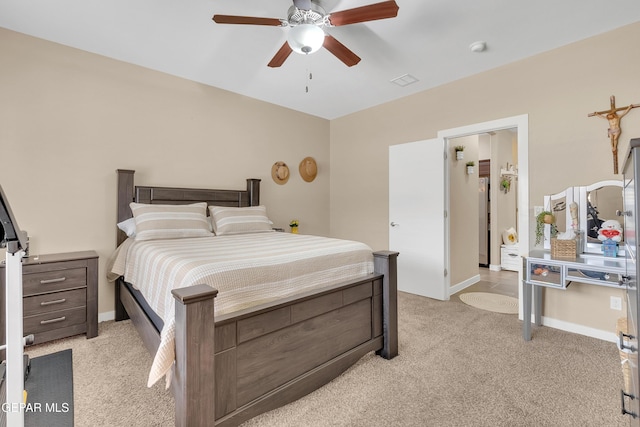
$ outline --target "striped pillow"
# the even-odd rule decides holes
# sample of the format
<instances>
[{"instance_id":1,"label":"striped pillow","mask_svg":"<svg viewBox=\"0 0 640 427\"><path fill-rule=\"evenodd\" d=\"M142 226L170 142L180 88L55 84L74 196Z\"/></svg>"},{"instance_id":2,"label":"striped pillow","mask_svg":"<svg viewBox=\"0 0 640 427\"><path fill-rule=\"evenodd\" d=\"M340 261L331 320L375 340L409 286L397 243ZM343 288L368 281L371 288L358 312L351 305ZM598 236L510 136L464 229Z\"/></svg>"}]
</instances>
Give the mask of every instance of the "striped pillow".
<instances>
[{"instance_id":1,"label":"striped pillow","mask_svg":"<svg viewBox=\"0 0 640 427\"><path fill-rule=\"evenodd\" d=\"M206 213L207 202L184 205L158 205L142 204L133 202L129 204L135 220L136 229L135 240L146 240L212 236Z\"/></svg>"},{"instance_id":2,"label":"striped pillow","mask_svg":"<svg viewBox=\"0 0 640 427\"><path fill-rule=\"evenodd\" d=\"M268 232L272 231L271 223L267 216L265 206L257 206L240 208L236 207L231 207L209 206L210 214L213 220L213 230L216 235L224 235L263 232Z\"/></svg>"}]
</instances>

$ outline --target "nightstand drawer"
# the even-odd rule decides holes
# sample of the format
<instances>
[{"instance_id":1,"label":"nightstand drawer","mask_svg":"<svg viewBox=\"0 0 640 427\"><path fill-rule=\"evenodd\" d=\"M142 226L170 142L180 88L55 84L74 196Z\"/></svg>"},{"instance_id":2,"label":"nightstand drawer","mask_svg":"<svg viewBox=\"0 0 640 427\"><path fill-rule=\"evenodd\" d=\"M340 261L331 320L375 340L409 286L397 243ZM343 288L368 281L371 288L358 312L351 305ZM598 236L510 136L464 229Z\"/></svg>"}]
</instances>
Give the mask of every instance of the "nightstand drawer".
<instances>
[{"instance_id":1,"label":"nightstand drawer","mask_svg":"<svg viewBox=\"0 0 640 427\"><path fill-rule=\"evenodd\" d=\"M67 269L28 274L23 274L23 293L24 297L32 295L81 287L85 287L87 282L86 273L86 268L74 268L72 269Z\"/></svg>"},{"instance_id":2,"label":"nightstand drawer","mask_svg":"<svg viewBox=\"0 0 640 427\"><path fill-rule=\"evenodd\" d=\"M82 307L86 306L86 288L33 296L24 298L23 311L25 317L45 313L73 308Z\"/></svg>"},{"instance_id":3,"label":"nightstand drawer","mask_svg":"<svg viewBox=\"0 0 640 427\"><path fill-rule=\"evenodd\" d=\"M30 316L24 318L24 331L25 335L30 334L36 334L42 332L66 327L74 325L86 323L86 306L64 310L56 311L48 313Z\"/></svg>"}]
</instances>

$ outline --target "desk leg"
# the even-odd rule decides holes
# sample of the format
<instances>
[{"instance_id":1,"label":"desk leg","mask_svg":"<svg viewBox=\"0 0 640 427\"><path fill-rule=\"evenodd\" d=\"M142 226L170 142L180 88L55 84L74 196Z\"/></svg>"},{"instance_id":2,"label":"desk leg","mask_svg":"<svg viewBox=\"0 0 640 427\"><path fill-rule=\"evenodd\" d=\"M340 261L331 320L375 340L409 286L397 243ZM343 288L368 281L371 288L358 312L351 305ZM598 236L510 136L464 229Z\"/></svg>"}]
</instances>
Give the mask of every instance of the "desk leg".
<instances>
[{"instance_id":1,"label":"desk leg","mask_svg":"<svg viewBox=\"0 0 640 427\"><path fill-rule=\"evenodd\" d=\"M531 340L531 320L532 298L532 285L523 280L523 325L522 330L523 334L523 338L526 342Z\"/></svg>"},{"instance_id":2,"label":"desk leg","mask_svg":"<svg viewBox=\"0 0 640 427\"><path fill-rule=\"evenodd\" d=\"M542 326L542 294L543 286L533 286L534 298L533 302L534 306L534 310L535 322L536 326Z\"/></svg>"}]
</instances>

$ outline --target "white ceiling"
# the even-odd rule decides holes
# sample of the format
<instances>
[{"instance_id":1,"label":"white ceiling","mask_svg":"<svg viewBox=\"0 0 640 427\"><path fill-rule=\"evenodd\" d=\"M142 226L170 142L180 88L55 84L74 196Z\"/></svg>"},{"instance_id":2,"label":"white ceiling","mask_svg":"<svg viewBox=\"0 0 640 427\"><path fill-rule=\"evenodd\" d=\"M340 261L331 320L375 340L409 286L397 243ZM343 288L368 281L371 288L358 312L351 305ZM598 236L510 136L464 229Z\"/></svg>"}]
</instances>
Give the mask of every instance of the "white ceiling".
<instances>
[{"instance_id":1,"label":"white ceiling","mask_svg":"<svg viewBox=\"0 0 640 427\"><path fill-rule=\"evenodd\" d=\"M640 0L396 0L400 9L396 18L329 28L328 32L363 59L350 69L324 49L307 56L292 53L282 67L273 69L266 66L286 39L287 28L264 26L215 24L211 19L214 14L239 15L285 19L292 0L0 0L0 26L16 31L231 91L327 119L332 119L496 67L632 23L640 21ZM328 12L348 9L374 3L382 0L314 0ZM418 82L405 87L392 84L390 80L408 73L417 78ZM468 45L479 40L487 41L488 49L482 53L472 53Z\"/></svg>"}]
</instances>

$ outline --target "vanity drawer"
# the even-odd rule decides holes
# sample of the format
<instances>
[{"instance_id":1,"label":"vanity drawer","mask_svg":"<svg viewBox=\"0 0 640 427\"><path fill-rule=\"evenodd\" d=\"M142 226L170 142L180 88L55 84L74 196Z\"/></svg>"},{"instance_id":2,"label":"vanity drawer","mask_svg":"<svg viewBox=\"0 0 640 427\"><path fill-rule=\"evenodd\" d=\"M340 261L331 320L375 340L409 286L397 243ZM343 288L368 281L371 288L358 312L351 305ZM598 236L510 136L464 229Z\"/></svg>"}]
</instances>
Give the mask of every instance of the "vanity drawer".
<instances>
[{"instance_id":1,"label":"vanity drawer","mask_svg":"<svg viewBox=\"0 0 640 427\"><path fill-rule=\"evenodd\" d=\"M63 310L55 311L47 313L24 317L24 331L25 335L30 334L37 334L43 332L80 324L86 324L86 306Z\"/></svg>"},{"instance_id":2,"label":"vanity drawer","mask_svg":"<svg viewBox=\"0 0 640 427\"><path fill-rule=\"evenodd\" d=\"M549 264L528 263L527 279L530 283L543 286L564 289L566 288L564 280L563 281L562 267L557 265Z\"/></svg>"},{"instance_id":3,"label":"vanity drawer","mask_svg":"<svg viewBox=\"0 0 640 427\"><path fill-rule=\"evenodd\" d=\"M82 307L86 305L86 288L71 290L33 296L25 297L23 301L23 312L25 317L73 308Z\"/></svg>"},{"instance_id":4,"label":"vanity drawer","mask_svg":"<svg viewBox=\"0 0 640 427\"><path fill-rule=\"evenodd\" d=\"M86 268L71 268L73 269L54 270L37 273L23 274L23 296L27 296L44 293L76 288L85 287L87 283Z\"/></svg>"}]
</instances>

